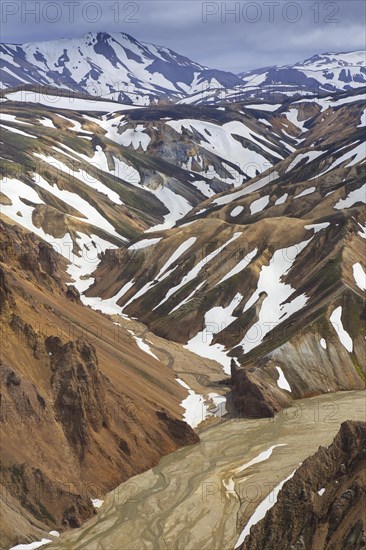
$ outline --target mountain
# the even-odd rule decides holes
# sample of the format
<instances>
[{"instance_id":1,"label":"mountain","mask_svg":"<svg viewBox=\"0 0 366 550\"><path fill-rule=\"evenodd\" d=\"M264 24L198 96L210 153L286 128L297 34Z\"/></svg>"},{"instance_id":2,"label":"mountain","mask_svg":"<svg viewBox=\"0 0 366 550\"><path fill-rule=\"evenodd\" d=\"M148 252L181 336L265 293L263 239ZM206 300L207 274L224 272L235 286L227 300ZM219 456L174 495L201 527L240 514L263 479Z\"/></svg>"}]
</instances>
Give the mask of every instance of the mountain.
<instances>
[{"instance_id":1,"label":"mountain","mask_svg":"<svg viewBox=\"0 0 366 550\"><path fill-rule=\"evenodd\" d=\"M343 423L332 444L328 448L320 447L317 453L305 460L283 487L274 504L272 499L269 504L270 508L263 519L252 526L239 549L244 550L259 550L280 547L284 550L311 548L346 548L359 549L365 545L366 529L364 507L364 496L366 491L365 476L365 450L366 426L365 422L348 421Z\"/></svg>"},{"instance_id":2,"label":"mountain","mask_svg":"<svg viewBox=\"0 0 366 550\"><path fill-rule=\"evenodd\" d=\"M50 85L79 92L83 92L93 96L102 96L133 104L146 104L153 100L175 100L207 87L212 84L221 87L233 87L241 83L240 77L227 72L208 69L169 49L151 44L141 43L128 34L99 32L87 34L80 38L26 44L22 45L2 44L0 48L1 55L0 76L2 87L6 88L27 84Z\"/></svg>"},{"instance_id":3,"label":"mountain","mask_svg":"<svg viewBox=\"0 0 366 550\"><path fill-rule=\"evenodd\" d=\"M28 85L51 86L93 96L102 97L134 105L146 105L152 102L215 103L225 101L237 101L256 97L272 103L278 98L282 99L288 96L308 94L321 94L342 90L354 89L366 85L365 51L322 54L292 65L254 70L236 75L232 73L205 67L167 48L138 41L126 33L91 32L79 38L22 44L0 44L0 86L4 89Z\"/></svg>"},{"instance_id":4,"label":"mountain","mask_svg":"<svg viewBox=\"0 0 366 550\"><path fill-rule=\"evenodd\" d=\"M280 67L271 67L242 73L239 75L249 88L260 88L261 92L265 93L267 88L269 93L271 87L273 93L280 90L280 86L284 87L284 93L304 90L311 91L315 94L345 90L349 90L365 86L366 80L366 51L354 51L353 52L317 54L301 62Z\"/></svg>"},{"instance_id":5,"label":"mountain","mask_svg":"<svg viewBox=\"0 0 366 550\"><path fill-rule=\"evenodd\" d=\"M365 156L364 132L361 126L365 105L363 95L320 102L295 101L265 119L273 128L285 124L297 141L294 151L267 171L233 190L208 199L180 220L175 228L151 234L151 239L119 252L107 251L95 273L95 282L85 294L113 300L121 313L140 319L162 337L178 341L197 354L218 361L228 375L232 371L236 409L246 416L270 416L293 399L320 392L363 388L365 383L363 360L364 319L363 300L364 282L358 279L358 265L363 266L365 185L364 180ZM316 366L319 376L309 375L306 366L310 362ZM283 372L287 383L281 383Z\"/></svg>"},{"instance_id":6,"label":"mountain","mask_svg":"<svg viewBox=\"0 0 366 550\"><path fill-rule=\"evenodd\" d=\"M187 97L180 100L181 103L195 104L245 101L247 103L252 103L259 100L268 104L282 103L287 97L312 96L321 97L333 92L360 89L366 85L366 52L363 50L344 53L337 53L317 54L307 60L290 65L266 67L244 72L237 75L242 79L242 84L231 87L210 86L206 89L192 93Z\"/></svg>"}]
</instances>

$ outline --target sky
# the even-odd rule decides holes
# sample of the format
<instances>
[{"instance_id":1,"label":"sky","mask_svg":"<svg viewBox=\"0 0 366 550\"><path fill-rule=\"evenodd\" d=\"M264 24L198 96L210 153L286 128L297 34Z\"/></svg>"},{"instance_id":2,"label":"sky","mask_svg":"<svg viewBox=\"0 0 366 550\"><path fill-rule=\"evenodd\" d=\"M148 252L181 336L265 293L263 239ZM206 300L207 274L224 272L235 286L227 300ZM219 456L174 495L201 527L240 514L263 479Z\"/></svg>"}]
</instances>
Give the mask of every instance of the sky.
<instances>
[{"instance_id":1,"label":"sky","mask_svg":"<svg viewBox=\"0 0 366 550\"><path fill-rule=\"evenodd\" d=\"M295 63L311 56L316 53L337 52L365 49L365 2L361 0L316 1L312 0L289 1L283 0L230 1L168 0L122 1L118 0L1 0L1 42L18 43L76 37L91 31L126 32L141 41L150 42L168 47L203 65L236 73L254 68Z\"/></svg>"}]
</instances>

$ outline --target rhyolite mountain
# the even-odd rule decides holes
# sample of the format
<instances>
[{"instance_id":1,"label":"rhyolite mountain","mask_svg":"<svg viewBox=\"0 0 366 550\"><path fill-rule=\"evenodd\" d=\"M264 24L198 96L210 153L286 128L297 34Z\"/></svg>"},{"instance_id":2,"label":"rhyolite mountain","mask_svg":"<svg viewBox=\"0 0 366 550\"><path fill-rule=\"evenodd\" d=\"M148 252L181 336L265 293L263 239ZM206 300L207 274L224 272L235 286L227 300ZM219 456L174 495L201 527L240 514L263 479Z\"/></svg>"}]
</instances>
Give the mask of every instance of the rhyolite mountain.
<instances>
[{"instance_id":1,"label":"rhyolite mountain","mask_svg":"<svg viewBox=\"0 0 366 550\"><path fill-rule=\"evenodd\" d=\"M245 72L239 75L203 66L167 48L142 42L125 33L91 32L79 38L21 44L0 44L0 83L2 88L16 87L23 84L49 85L97 96L102 96L133 104L147 104L153 101L213 102L258 97L265 98L271 94L292 95L299 93L320 93L358 88L366 83L365 51L316 55L303 62L281 67L273 67Z\"/></svg>"}]
</instances>

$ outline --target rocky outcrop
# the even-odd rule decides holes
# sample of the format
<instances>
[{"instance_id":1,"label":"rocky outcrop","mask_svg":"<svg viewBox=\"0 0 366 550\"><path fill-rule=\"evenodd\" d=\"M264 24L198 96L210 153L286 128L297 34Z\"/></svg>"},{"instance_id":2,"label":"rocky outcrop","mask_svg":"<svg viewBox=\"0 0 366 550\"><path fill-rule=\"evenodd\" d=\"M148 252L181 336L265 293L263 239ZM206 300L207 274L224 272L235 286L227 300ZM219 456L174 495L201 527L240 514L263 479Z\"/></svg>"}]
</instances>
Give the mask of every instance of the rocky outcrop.
<instances>
[{"instance_id":1,"label":"rocky outcrop","mask_svg":"<svg viewBox=\"0 0 366 550\"><path fill-rule=\"evenodd\" d=\"M360 550L366 547L366 519L365 510L366 488L366 423L362 422L347 421L343 423L332 444L327 448L320 447L317 453L304 461L291 479L287 481L280 492L276 503L261 521L252 527L249 534L244 541L241 550L274 550L278 548L282 550Z\"/></svg>"},{"instance_id":2,"label":"rocky outcrop","mask_svg":"<svg viewBox=\"0 0 366 550\"><path fill-rule=\"evenodd\" d=\"M250 373L243 370L238 369L233 359L231 362L231 372L233 384L233 399L236 411L242 416L246 418L261 418L272 417L281 409L281 404L271 394L270 387L264 383L251 380Z\"/></svg>"},{"instance_id":3,"label":"rocky outcrop","mask_svg":"<svg viewBox=\"0 0 366 550\"><path fill-rule=\"evenodd\" d=\"M33 233L26 233L18 227L14 225L11 226L0 220L0 262L17 269L21 270L28 280L46 285L54 291L66 293L66 287L63 282L67 279L64 274L62 278L62 271L66 266L66 262L64 258L57 253L51 245L41 240Z\"/></svg>"},{"instance_id":4,"label":"rocky outcrop","mask_svg":"<svg viewBox=\"0 0 366 550\"><path fill-rule=\"evenodd\" d=\"M90 443L90 431L98 432L103 428L109 427L104 381L98 369L98 362L95 347L80 338L75 342L69 342L63 345L59 337L48 337L45 342L45 347L51 357L50 361L52 373L51 380L56 418L62 424L65 435L71 445L77 450L80 460L84 458L86 449Z\"/></svg>"}]
</instances>

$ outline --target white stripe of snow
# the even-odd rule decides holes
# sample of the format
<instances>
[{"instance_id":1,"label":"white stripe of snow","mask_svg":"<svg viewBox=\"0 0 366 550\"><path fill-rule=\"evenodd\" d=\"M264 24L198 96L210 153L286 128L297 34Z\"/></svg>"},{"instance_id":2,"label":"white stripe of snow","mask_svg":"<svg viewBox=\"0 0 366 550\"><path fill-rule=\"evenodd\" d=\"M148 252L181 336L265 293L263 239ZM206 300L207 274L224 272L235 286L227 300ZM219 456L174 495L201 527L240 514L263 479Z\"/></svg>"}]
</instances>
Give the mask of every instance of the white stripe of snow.
<instances>
[{"instance_id":1,"label":"white stripe of snow","mask_svg":"<svg viewBox=\"0 0 366 550\"><path fill-rule=\"evenodd\" d=\"M197 277L198 274L204 266L214 258L218 254L224 250L228 245L239 237L242 233L237 231L227 242L222 245L208 256L199 261L181 280L178 284L171 288L169 290L164 298L152 309L154 310L161 306L164 303L175 293L189 282Z\"/></svg>"},{"instance_id":2,"label":"white stripe of snow","mask_svg":"<svg viewBox=\"0 0 366 550\"><path fill-rule=\"evenodd\" d=\"M257 253L258 249L256 248L251 252L249 253L230 270L215 286L216 286L235 275L246 268L255 256Z\"/></svg>"},{"instance_id":3,"label":"white stripe of snow","mask_svg":"<svg viewBox=\"0 0 366 550\"><path fill-rule=\"evenodd\" d=\"M349 193L345 199L340 199L333 207L338 210L345 208L349 208L358 202L366 203L366 183L361 188L353 190Z\"/></svg>"},{"instance_id":4,"label":"white stripe of snow","mask_svg":"<svg viewBox=\"0 0 366 550\"><path fill-rule=\"evenodd\" d=\"M340 341L347 351L351 353L353 350L353 342L349 334L345 330L343 326L341 318L342 312L342 307L338 306L333 312L330 317L330 320L338 336Z\"/></svg>"},{"instance_id":5,"label":"white stripe of snow","mask_svg":"<svg viewBox=\"0 0 366 550\"><path fill-rule=\"evenodd\" d=\"M289 392L291 392L292 391L290 386L281 368L277 366L276 365L277 372L278 370L279 378L277 379L277 383L278 387Z\"/></svg>"},{"instance_id":6,"label":"white stripe of snow","mask_svg":"<svg viewBox=\"0 0 366 550\"><path fill-rule=\"evenodd\" d=\"M144 239L135 243L127 248L129 249L127 250L139 250L153 245L156 244L162 240L162 236L158 238L148 239Z\"/></svg>"},{"instance_id":7,"label":"white stripe of snow","mask_svg":"<svg viewBox=\"0 0 366 550\"><path fill-rule=\"evenodd\" d=\"M256 509L254 513L246 525L239 538L234 548L235 549L242 545L245 539L249 534L251 527L257 523L264 518L268 510L269 510L273 507L277 500L278 495L283 486L288 480L292 478L296 471L296 470L286 478L277 485L271 492L259 505Z\"/></svg>"},{"instance_id":8,"label":"white stripe of snow","mask_svg":"<svg viewBox=\"0 0 366 550\"><path fill-rule=\"evenodd\" d=\"M233 493L236 499L237 495L235 491L235 487L234 476L244 471L250 467L254 465L262 462L269 459L272 454L274 449L278 447L286 446L288 444L278 444L272 446L255 457L250 461L230 472L230 476L229 476L222 481L225 488L228 493Z\"/></svg>"},{"instance_id":9,"label":"white stripe of snow","mask_svg":"<svg viewBox=\"0 0 366 550\"><path fill-rule=\"evenodd\" d=\"M230 215L233 217L235 217L239 215L244 209L244 207L242 206L238 206L236 207L231 211Z\"/></svg>"},{"instance_id":10,"label":"white stripe of snow","mask_svg":"<svg viewBox=\"0 0 366 550\"><path fill-rule=\"evenodd\" d=\"M291 161L285 173L287 173L291 170L295 168L303 159L308 158L307 162L305 163L307 164L318 157L324 153L324 151L307 151L309 152L299 154Z\"/></svg>"},{"instance_id":11,"label":"white stripe of snow","mask_svg":"<svg viewBox=\"0 0 366 550\"><path fill-rule=\"evenodd\" d=\"M269 195L264 196L266 197L262 197L252 202L250 206L250 210L252 215L261 211L268 205L269 201Z\"/></svg>"},{"instance_id":12,"label":"white stripe of snow","mask_svg":"<svg viewBox=\"0 0 366 550\"><path fill-rule=\"evenodd\" d=\"M302 197L307 195L310 194L314 193L316 189L315 187L309 187L311 188L306 189L297 195L294 196L294 199Z\"/></svg>"},{"instance_id":13,"label":"white stripe of snow","mask_svg":"<svg viewBox=\"0 0 366 550\"><path fill-rule=\"evenodd\" d=\"M170 314L177 310L193 298L193 297L203 285L204 285L205 281L203 281L181 302L170 311L169 314Z\"/></svg>"},{"instance_id":14,"label":"white stripe of snow","mask_svg":"<svg viewBox=\"0 0 366 550\"><path fill-rule=\"evenodd\" d=\"M203 330L197 333L194 337L190 339L184 347L199 355L216 361L222 365L225 373L230 375L230 368L231 358L227 356L227 352L224 345L218 343L211 345L214 335L218 333L229 326L236 318L231 315L241 301L243 297L239 292L234 297L229 305L225 307L219 306L214 307L205 313L204 320L205 325Z\"/></svg>"},{"instance_id":15,"label":"white stripe of snow","mask_svg":"<svg viewBox=\"0 0 366 550\"><path fill-rule=\"evenodd\" d=\"M303 295L297 297L289 303L283 304L291 295L295 291L290 285L281 281L282 278L290 269L297 256L311 240L311 239L287 248L277 250L274 254L268 266L263 266L260 272L257 288L245 305L243 312L247 311L257 300L262 292L266 292L267 295L263 301L259 314L259 319L248 331L240 343L242 345L244 353L247 353L260 344L267 333L289 316L303 307L307 301L307 297Z\"/></svg>"},{"instance_id":16,"label":"white stripe of snow","mask_svg":"<svg viewBox=\"0 0 366 550\"><path fill-rule=\"evenodd\" d=\"M36 541L28 544L21 544L14 546L8 550L34 550L52 542L52 541L53 540L44 538L40 541Z\"/></svg>"},{"instance_id":17,"label":"white stripe of snow","mask_svg":"<svg viewBox=\"0 0 366 550\"><path fill-rule=\"evenodd\" d=\"M0 128L1 127L12 132L22 135L26 137L35 139L38 137L27 133L23 131L13 127L0 124Z\"/></svg>"},{"instance_id":18,"label":"white stripe of snow","mask_svg":"<svg viewBox=\"0 0 366 550\"><path fill-rule=\"evenodd\" d=\"M239 191L233 192L234 193L224 195L214 200L212 204L221 206L229 203L239 198L247 195L251 193L260 189L266 185L278 179L279 174L275 171L260 179L256 182L249 185L243 189Z\"/></svg>"},{"instance_id":19,"label":"white stripe of snow","mask_svg":"<svg viewBox=\"0 0 366 550\"><path fill-rule=\"evenodd\" d=\"M154 358L159 361L159 359L151 350L149 345L140 337L136 336L132 330L127 329L129 333L133 336L137 344L140 348L142 350L146 353L150 355Z\"/></svg>"},{"instance_id":20,"label":"white stripe of snow","mask_svg":"<svg viewBox=\"0 0 366 550\"><path fill-rule=\"evenodd\" d=\"M355 263L353 266L353 275L356 283L358 287L362 290L366 290L366 275L364 270L360 263Z\"/></svg>"},{"instance_id":21,"label":"white stripe of snow","mask_svg":"<svg viewBox=\"0 0 366 550\"><path fill-rule=\"evenodd\" d=\"M322 223L306 225L304 226L306 230L310 230L313 229L314 231L314 233L316 233L323 229L327 228L330 224L329 222L326 222Z\"/></svg>"},{"instance_id":22,"label":"white stripe of snow","mask_svg":"<svg viewBox=\"0 0 366 550\"><path fill-rule=\"evenodd\" d=\"M51 165L56 169L66 173L70 178L79 180L91 188L105 195L113 202L119 205L123 204L118 194L107 186L101 182L83 168L77 171L71 168L58 159L38 153L34 153L34 156ZM88 165L94 166L98 169L109 172L106 158L99 145L92 160L84 155L79 155L86 159ZM66 154L62 150L61 153ZM73 160L75 164L75 159L73 159Z\"/></svg>"},{"instance_id":23,"label":"white stripe of snow","mask_svg":"<svg viewBox=\"0 0 366 550\"><path fill-rule=\"evenodd\" d=\"M84 215L86 219L75 216L75 218L85 222L87 222L100 228L126 242L127 239L118 234L112 224L107 220L88 202L75 193L65 190L61 190L56 184L52 185L46 181L43 177L36 173L36 179L35 183L40 187L48 191L52 194L77 210L83 215Z\"/></svg>"},{"instance_id":24,"label":"white stripe of snow","mask_svg":"<svg viewBox=\"0 0 366 550\"><path fill-rule=\"evenodd\" d=\"M286 202L288 195L286 192L285 194L284 194L276 200L275 205L279 205L284 203L285 202Z\"/></svg>"},{"instance_id":25,"label":"white stripe of snow","mask_svg":"<svg viewBox=\"0 0 366 550\"><path fill-rule=\"evenodd\" d=\"M161 269L160 269L159 273L156 278L156 279L160 279L160 278L167 270L172 264L176 262L176 260L182 256L196 241L198 237L190 237L179 246L172 255L165 263Z\"/></svg>"},{"instance_id":26,"label":"white stripe of snow","mask_svg":"<svg viewBox=\"0 0 366 550\"><path fill-rule=\"evenodd\" d=\"M154 193L155 195L169 211L169 214L164 216L164 222L148 229L144 232L146 233L165 230L173 227L177 221L186 215L193 207L184 197L175 193L172 190L165 186L157 189Z\"/></svg>"}]
</instances>

